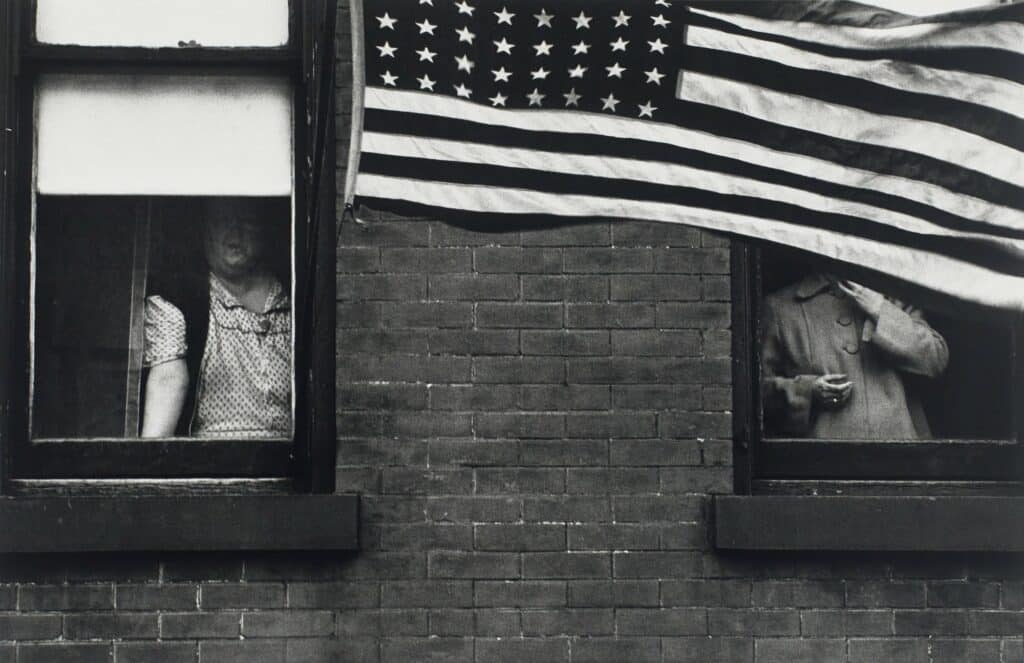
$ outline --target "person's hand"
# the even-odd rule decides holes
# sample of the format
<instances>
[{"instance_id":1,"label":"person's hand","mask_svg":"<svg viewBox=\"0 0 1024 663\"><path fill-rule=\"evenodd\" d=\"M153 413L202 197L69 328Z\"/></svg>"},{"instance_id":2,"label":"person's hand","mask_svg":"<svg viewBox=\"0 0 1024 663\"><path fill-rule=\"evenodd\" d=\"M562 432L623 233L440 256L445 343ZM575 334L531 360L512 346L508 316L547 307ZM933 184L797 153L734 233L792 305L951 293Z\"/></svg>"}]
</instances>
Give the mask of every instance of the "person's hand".
<instances>
[{"instance_id":1,"label":"person's hand","mask_svg":"<svg viewBox=\"0 0 1024 663\"><path fill-rule=\"evenodd\" d=\"M838 280L837 284L841 291L863 310L865 314L877 322L885 297L881 293L849 280Z\"/></svg>"},{"instance_id":2,"label":"person's hand","mask_svg":"<svg viewBox=\"0 0 1024 663\"><path fill-rule=\"evenodd\" d=\"M818 377L814 380L812 387L814 401L818 407L828 410L837 410L843 408L847 403L852 392L852 382L847 379L847 374L826 374Z\"/></svg>"}]
</instances>

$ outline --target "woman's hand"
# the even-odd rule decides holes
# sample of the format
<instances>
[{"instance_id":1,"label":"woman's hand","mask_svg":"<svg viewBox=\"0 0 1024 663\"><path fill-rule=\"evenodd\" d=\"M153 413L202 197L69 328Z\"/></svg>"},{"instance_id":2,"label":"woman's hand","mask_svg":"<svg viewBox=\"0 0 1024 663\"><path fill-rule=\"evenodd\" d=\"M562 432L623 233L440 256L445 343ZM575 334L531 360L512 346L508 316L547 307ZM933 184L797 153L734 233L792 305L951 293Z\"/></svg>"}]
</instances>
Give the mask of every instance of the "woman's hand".
<instances>
[{"instance_id":1,"label":"woman's hand","mask_svg":"<svg viewBox=\"0 0 1024 663\"><path fill-rule=\"evenodd\" d=\"M885 299L884 295L876 291L849 280L839 280L837 283L838 287L873 320L877 322Z\"/></svg>"},{"instance_id":2,"label":"woman's hand","mask_svg":"<svg viewBox=\"0 0 1024 663\"><path fill-rule=\"evenodd\" d=\"M814 403L820 408L827 410L838 410L844 407L852 394L852 382L847 379L847 374L825 374L816 378L812 385Z\"/></svg>"}]
</instances>

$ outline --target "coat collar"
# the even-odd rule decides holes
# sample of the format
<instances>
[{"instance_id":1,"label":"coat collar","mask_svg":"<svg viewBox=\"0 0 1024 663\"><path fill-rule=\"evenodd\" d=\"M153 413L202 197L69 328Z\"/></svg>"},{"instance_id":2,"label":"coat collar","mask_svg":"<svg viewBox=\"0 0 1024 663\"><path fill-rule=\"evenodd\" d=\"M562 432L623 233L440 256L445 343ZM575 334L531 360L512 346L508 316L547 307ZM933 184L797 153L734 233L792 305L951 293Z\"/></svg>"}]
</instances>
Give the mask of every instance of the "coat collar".
<instances>
[{"instance_id":1,"label":"coat collar","mask_svg":"<svg viewBox=\"0 0 1024 663\"><path fill-rule=\"evenodd\" d=\"M833 281L820 272L816 272L806 276L798 283L794 294L796 299L801 300L806 300L828 290L833 287Z\"/></svg>"}]
</instances>

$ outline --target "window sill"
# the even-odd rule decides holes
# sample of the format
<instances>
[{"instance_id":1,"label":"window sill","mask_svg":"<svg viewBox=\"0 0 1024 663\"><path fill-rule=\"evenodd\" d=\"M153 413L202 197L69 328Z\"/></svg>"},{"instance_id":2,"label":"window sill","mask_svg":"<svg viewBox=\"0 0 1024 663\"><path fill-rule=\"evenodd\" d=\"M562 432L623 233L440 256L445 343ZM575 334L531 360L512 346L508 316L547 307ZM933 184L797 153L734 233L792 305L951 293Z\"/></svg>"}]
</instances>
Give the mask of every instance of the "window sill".
<instances>
[{"instance_id":1,"label":"window sill","mask_svg":"<svg viewBox=\"0 0 1024 663\"><path fill-rule=\"evenodd\" d=\"M200 496L0 497L0 553L148 551L355 550L358 544L358 495L204 495Z\"/></svg>"},{"instance_id":2,"label":"window sill","mask_svg":"<svg viewBox=\"0 0 1024 663\"><path fill-rule=\"evenodd\" d=\"M721 496L715 498L715 541L718 549L752 550L909 551L984 551L1015 552L1024 551L1024 530L1019 526L1024 519L1024 497L950 496L946 497L778 496Z\"/></svg>"}]
</instances>

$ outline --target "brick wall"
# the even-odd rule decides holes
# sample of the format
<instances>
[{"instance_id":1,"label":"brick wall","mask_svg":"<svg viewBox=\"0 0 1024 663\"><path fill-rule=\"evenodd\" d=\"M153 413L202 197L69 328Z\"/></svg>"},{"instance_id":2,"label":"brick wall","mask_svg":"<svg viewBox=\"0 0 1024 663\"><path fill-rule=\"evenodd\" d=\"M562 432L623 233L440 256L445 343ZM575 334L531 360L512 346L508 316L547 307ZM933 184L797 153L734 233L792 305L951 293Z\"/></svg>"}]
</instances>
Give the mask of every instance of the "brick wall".
<instances>
[{"instance_id":1,"label":"brick wall","mask_svg":"<svg viewBox=\"0 0 1024 663\"><path fill-rule=\"evenodd\" d=\"M434 220L407 220L365 211L366 227L343 223L338 252L338 490L362 492L362 549L358 554L10 556L0 558L0 663L186 662L217 663L597 662L770 663L1021 663L1024 626L1024 558L998 555L722 555L708 545L709 495L731 492L728 248L724 242L688 229L648 224L594 225L540 232L485 235L462 231ZM339 158L344 160L348 129L342 115ZM338 93L342 110L349 99L344 76Z\"/></svg>"}]
</instances>

